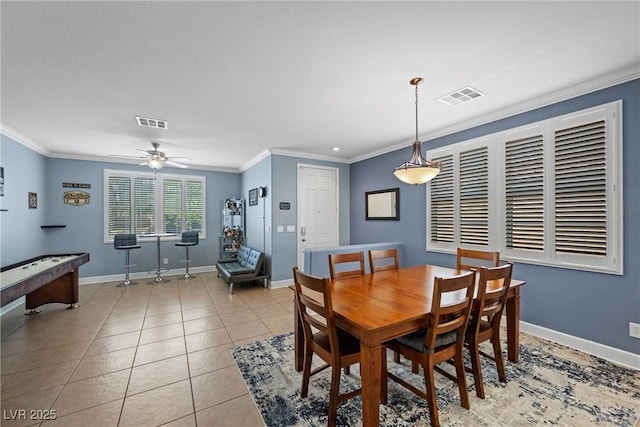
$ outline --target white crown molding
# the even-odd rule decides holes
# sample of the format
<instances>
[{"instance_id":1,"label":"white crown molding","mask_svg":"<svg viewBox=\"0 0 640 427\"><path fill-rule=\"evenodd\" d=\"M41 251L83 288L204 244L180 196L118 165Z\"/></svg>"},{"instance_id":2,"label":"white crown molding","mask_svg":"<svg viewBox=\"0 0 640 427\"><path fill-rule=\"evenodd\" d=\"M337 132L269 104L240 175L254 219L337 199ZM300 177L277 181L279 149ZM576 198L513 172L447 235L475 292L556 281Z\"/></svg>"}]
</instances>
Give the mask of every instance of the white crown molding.
<instances>
[{"instance_id":1,"label":"white crown molding","mask_svg":"<svg viewBox=\"0 0 640 427\"><path fill-rule=\"evenodd\" d=\"M300 158L316 160L333 162L338 163L349 164L350 161L340 158L333 156L324 155L291 150L277 149L270 149L272 154L280 155L290 157L300 157Z\"/></svg>"},{"instance_id":2,"label":"white crown molding","mask_svg":"<svg viewBox=\"0 0 640 427\"><path fill-rule=\"evenodd\" d=\"M640 78L640 69L635 65L576 85L536 97L528 101L486 114L426 133L419 138L424 144L431 140L486 124L520 114L570 99ZM349 159L349 163L353 163L371 158L407 147L411 146L410 142L392 145L387 148Z\"/></svg>"},{"instance_id":3,"label":"white crown molding","mask_svg":"<svg viewBox=\"0 0 640 427\"><path fill-rule=\"evenodd\" d=\"M44 155L49 158L54 158L70 160L88 161L92 161L106 163L112 163L134 165L140 165L142 159L129 159L113 157L82 155L66 153L60 153L56 152L52 153L45 153L38 151L39 153ZM189 164L187 169L231 173L239 173L239 170L235 168L228 168L199 165ZM2 133L30 148L36 150L32 147L25 144L21 141L16 140L13 136L5 134L4 131ZM177 169L169 165L164 168Z\"/></svg>"},{"instance_id":4,"label":"white crown molding","mask_svg":"<svg viewBox=\"0 0 640 427\"><path fill-rule=\"evenodd\" d=\"M45 156L49 156L49 153L41 146L29 138L8 126L3 123L0 123L0 132L7 137L36 152L40 154Z\"/></svg>"},{"instance_id":5,"label":"white crown molding","mask_svg":"<svg viewBox=\"0 0 640 427\"><path fill-rule=\"evenodd\" d=\"M238 172L242 173L249 169L253 166L255 165L262 160L266 158L271 154L269 149L264 149L255 156L249 160L242 166L239 168Z\"/></svg>"},{"instance_id":6,"label":"white crown molding","mask_svg":"<svg viewBox=\"0 0 640 427\"><path fill-rule=\"evenodd\" d=\"M248 161L239 169L239 172L244 172L262 160L272 155L277 155L324 161L347 164L351 163L350 161L340 158L330 156L314 154L300 151L270 148L262 150L260 153Z\"/></svg>"}]
</instances>

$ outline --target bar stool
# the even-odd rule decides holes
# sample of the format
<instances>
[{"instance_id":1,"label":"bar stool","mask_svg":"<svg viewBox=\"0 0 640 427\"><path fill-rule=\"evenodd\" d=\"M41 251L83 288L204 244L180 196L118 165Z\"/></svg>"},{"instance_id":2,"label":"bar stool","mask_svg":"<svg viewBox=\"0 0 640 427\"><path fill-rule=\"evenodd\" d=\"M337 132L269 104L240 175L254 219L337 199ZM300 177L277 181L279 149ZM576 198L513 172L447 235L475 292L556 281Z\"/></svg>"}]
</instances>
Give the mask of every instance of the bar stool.
<instances>
[{"instance_id":1,"label":"bar stool","mask_svg":"<svg viewBox=\"0 0 640 427\"><path fill-rule=\"evenodd\" d=\"M192 246L198 245L199 241L199 231L184 231L181 236L181 241L175 244L175 246L181 246L186 248L186 260L179 261L186 264L186 271L183 277L181 278L186 279L195 278L196 276L189 274L189 263L190 265L189 248Z\"/></svg>"},{"instance_id":2,"label":"bar stool","mask_svg":"<svg viewBox=\"0 0 640 427\"><path fill-rule=\"evenodd\" d=\"M135 285L138 283L129 281L129 275L130 267L135 265L130 264L130 249L138 249L142 247L137 244L136 234L115 234L114 237L114 248L117 250L126 250L126 265L122 266L125 268L125 281L115 286L120 287L126 287Z\"/></svg>"}]
</instances>

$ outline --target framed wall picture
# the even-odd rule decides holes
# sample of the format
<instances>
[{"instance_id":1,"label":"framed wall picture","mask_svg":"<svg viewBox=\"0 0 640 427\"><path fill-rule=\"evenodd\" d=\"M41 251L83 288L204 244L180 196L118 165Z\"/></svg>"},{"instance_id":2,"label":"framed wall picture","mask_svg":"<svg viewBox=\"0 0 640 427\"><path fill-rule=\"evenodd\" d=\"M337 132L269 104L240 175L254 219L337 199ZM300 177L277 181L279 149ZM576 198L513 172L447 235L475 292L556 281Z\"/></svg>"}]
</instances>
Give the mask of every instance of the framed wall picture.
<instances>
[{"instance_id":1,"label":"framed wall picture","mask_svg":"<svg viewBox=\"0 0 640 427\"><path fill-rule=\"evenodd\" d=\"M366 220L399 220L399 188L394 188L390 189L374 191L369 191L365 193L365 210Z\"/></svg>"},{"instance_id":2,"label":"framed wall picture","mask_svg":"<svg viewBox=\"0 0 640 427\"><path fill-rule=\"evenodd\" d=\"M28 195L28 208L31 209L37 209L37 193L31 192L29 192Z\"/></svg>"},{"instance_id":3,"label":"framed wall picture","mask_svg":"<svg viewBox=\"0 0 640 427\"><path fill-rule=\"evenodd\" d=\"M256 188L249 190L249 199L248 197L249 202L249 206L257 205L258 203L258 189Z\"/></svg>"}]
</instances>

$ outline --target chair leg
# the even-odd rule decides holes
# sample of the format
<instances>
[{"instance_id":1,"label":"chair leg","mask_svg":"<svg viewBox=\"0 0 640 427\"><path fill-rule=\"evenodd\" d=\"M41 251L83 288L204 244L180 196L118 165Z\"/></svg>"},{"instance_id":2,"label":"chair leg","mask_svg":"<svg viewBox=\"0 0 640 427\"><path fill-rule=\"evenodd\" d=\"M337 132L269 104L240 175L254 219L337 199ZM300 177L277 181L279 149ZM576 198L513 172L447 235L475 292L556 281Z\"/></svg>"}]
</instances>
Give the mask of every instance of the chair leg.
<instances>
[{"instance_id":1,"label":"chair leg","mask_svg":"<svg viewBox=\"0 0 640 427\"><path fill-rule=\"evenodd\" d=\"M125 267L125 281L119 284L115 286L117 287L126 287L133 286L137 284L136 282L131 282L130 279L130 250L126 248L125 264L124 269Z\"/></svg>"},{"instance_id":2,"label":"chair leg","mask_svg":"<svg viewBox=\"0 0 640 427\"><path fill-rule=\"evenodd\" d=\"M394 358L394 362L396 363L400 363L400 353L396 351L393 352Z\"/></svg>"},{"instance_id":3,"label":"chair leg","mask_svg":"<svg viewBox=\"0 0 640 427\"><path fill-rule=\"evenodd\" d=\"M482 399L485 398L483 381L482 376L478 343L474 341L469 341L469 349L471 361L472 369L476 391L477 396Z\"/></svg>"},{"instance_id":4,"label":"chair leg","mask_svg":"<svg viewBox=\"0 0 640 427\"><path fill-rule=\"evenodd\" d=\"M504 363L501 350L501 347L499 334L495 333L491 341L493 345L494 354L494 358L496 363L498 375L501 382L507 383Z\"/></svg>"},{"instance_id":5,"label":"chair leg","mask_svg":"<svg viewBox=\"0 0 640 427\"><path fill-rule=\"evenodd\" d=\"M335 365L331 367L332 374L329 404L328 426L336 426L337 410L338 400L340 381L341 370Z\"/></svg>"},{"instance_id":6,"label":"chair leg","mask_svg":"<svg viewBox=\"0 0 640 427\"><path fill-rule=\"evenodd\" d=\"M429 409L431 424L432 427L439 427L439 420L437 404L436 397L436 392L434 374L434 368L432 364L427 361L423 359L423 369L425 381L425 386L427 394L427 401Z\"/></svg>"},{"instance_id":7,"label":"chair leg","mask_svg":"<svg viewBox=\"0 0 640 427\"><path fill-rule=\"evenodd\" d=\"M310 346L305 344L305 350L303 366L303 372L301 390L301 397L303 398L307 397L309 385L312 357L313 354Z\"/></svg>"},{"instance_id":8,"label":"chair leg","mask_svg":"<svg viewBox=\"0 0 640 427\"><path fill-rule=\"evenodd\" d=\"M189 270L190 261L189 250L189 246L186 246L186 260L184 261L186 265L186 269L185 274L181 277L184 279L189 279L197 277L194 275L190 275Z\"/></svg>"},{"instance_id":9,"label":"chair leg","mask_svg":"<svg viewBox=\"0 0 640 427\"><path fill-rule=\"evenodd\" d=\"M461 405L466 409L470 409L470 406L468 392L466 386L466 381L464 363L464 345L462 341L459 341L457 345L455 360L456 373L456 377L460 395Z\"/></svg>"},{"instance_id":10,"label":"chair leg","mask_svg":"<svg viewBox=\"0 0 640 427\"><path fill-rule=\"evenodd\" d=\"M345 375L349 375L350 373L350 366L346 366L343 368Z\"/></svg>"}]
</instances>

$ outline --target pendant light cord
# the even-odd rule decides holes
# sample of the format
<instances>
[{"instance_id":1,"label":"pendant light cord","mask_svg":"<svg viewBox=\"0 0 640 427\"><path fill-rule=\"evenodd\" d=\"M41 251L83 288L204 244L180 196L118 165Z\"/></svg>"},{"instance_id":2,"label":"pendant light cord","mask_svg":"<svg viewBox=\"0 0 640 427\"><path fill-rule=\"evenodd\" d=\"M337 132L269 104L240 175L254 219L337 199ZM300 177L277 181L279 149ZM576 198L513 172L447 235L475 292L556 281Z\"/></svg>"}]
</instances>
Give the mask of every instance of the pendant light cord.
<instances>
[{"instance_id":1,"label":"pendant light cord","mask_svg":"<svg viewBox=\"0 0 640 427\"><path fill-rule=\"evenodd\" d=\"M416 83L415 88L415 140L418 141L418 86Z\"/></svg>"}]
</instances>

